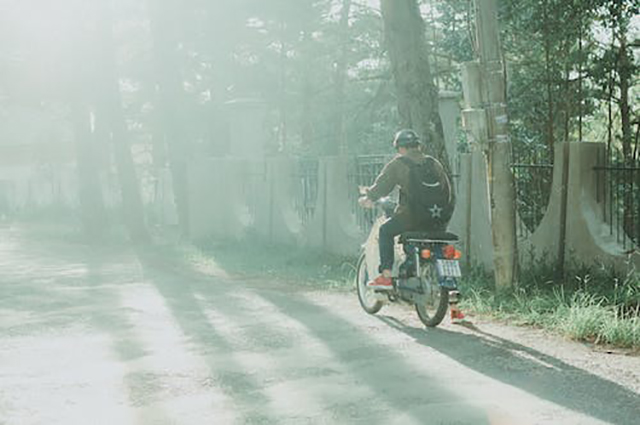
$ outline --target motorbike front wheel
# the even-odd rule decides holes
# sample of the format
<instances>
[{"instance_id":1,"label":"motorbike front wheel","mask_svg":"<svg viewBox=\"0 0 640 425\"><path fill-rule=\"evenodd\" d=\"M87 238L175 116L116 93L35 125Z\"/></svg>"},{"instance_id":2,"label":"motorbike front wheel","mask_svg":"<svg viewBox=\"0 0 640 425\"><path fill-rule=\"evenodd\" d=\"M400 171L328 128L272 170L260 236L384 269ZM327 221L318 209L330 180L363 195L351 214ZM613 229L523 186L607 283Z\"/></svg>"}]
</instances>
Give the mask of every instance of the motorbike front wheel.
<instances>
[{"instance_id":1,"label":"motorbike front wheel","mask_svg":"<svg viewBox=\"0 0 640 425\"><path fill-rule=\"evenodd\" d=\"M422 302L415 304L417 314L422 323L428 327L436 327L441 323L447 313L449 300L449 290L440 286L438 280L437 273L434 266L430 264L424 266L422 270L421 283L425 295Z\"/></svg>"},{"instance_id":2,"label":"motorbike front wheel","mask_svg":"<svg viewBox=\"0 0 640 425\"><path fill-rule=\"evenodd\" d=\"M366 255L363 253L358 262L356 276L356 287L359 301L362 308L369 314L375 314L379 312L383 305L383 302L378 297L372 289L367 286L367 283L370 279L367 268Z\"/></svg>"}]
</instances>

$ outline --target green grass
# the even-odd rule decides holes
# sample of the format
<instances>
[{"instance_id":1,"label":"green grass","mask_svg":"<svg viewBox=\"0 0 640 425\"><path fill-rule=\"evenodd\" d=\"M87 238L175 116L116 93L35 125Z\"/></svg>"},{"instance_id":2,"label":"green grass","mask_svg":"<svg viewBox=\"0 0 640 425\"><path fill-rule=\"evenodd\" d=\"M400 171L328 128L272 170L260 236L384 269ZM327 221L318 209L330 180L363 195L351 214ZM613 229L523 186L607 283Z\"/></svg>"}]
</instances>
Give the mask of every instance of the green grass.
<instances>
[{"instance_id":1,"label":"green grass","mask_svg":"<svg viewBox=\"0 0 640 425\"><path fill-rule=\"evenodd\" d=\"M584 269L573 273L571 278L560 281L554 280L537 270L526 271L522 273L523 278L516 289L499 293L493 291L491 278L476 272L469 275L463 283L464 297L461 303L461 308L480 314L487 315L521 325L529 325L556 331L572 339L635 349L640 348L640 276L636 273L621 278L616 276L609 270L599 270L589 275Z\"/></svg>"},{"instance_id":2,"label":"green grass","mask_svg":"<svg viewBox=\"0 0 640 425\"><path fill-rule=\"evenodd\" d=\"M314 249L246 242L232 242L228 243L210 242L202 242L196 245L180 245L177 249L181 256L200 270L208 270L213 273L223 271L232 275L238 275L254 279L261 278L268 280L275 279L321 289L333 289L348 290L352 288L355 269L356 258L331 255Z\"/></svg>"},{"instance_id":3,"label":"green grass","mask_svg":"<svg viewBox=\"0 0 640 425\"><path fill-rule=\"evenodd\" d=\"M106 226L102 233L98 239L89 239L85 234L80 224L72 222L37 220L17 220L13 221L0 222L0 227L4 227L18 230L26 237L35 241L63 241L68 243L94 245L99 246L121 246L128 245L128 236L126 230L123 226L115 226L117 225Z\"/></svg>"}]
</instances>

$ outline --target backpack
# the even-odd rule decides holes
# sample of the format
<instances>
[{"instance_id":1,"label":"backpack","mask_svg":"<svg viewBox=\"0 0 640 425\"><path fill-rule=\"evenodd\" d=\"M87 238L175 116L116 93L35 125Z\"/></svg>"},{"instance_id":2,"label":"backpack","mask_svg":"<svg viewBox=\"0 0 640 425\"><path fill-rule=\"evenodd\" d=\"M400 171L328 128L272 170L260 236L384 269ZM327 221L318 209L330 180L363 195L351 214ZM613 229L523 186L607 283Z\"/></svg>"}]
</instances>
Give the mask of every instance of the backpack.
<instances>
[{"instance_id":1,"label":"backpack","mask_svg":"<svg viewBox=\"0 0 640 425\"><path fill-rule=\"evenodd\" d=\"M416 163L408 158L402 157L401 159L409 168L409 185L407 189L408 205L410 211L416 217L423 217L432 221L447 223L450 219L453 213L453 196L450 182L441 164L433 157L427 156L423 163Z\"/></svg>"}]
</instances>

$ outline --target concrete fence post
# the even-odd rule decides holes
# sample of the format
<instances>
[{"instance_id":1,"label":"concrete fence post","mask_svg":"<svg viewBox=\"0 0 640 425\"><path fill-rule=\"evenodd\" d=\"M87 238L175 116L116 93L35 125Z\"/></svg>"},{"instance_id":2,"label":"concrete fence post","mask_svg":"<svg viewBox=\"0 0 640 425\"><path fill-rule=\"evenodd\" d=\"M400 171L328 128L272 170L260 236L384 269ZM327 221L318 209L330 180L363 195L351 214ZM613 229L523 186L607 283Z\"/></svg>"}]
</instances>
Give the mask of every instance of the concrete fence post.
<instances>
[{"instance_id":1,"label":"concrete fence post","mask_svg":"<svg viewBox=\"0 0 640 425\"><path fill-rule=\"evenodd\" d=\"M493 246L491 230L491 217L489 203L489 192L486 169L486 163L482 152L474 152L463 155L461 159L460 181L455 212L451 222L450 229L460 237L464 247L467 265L479 266L487 270L493 270Z\"/></svg>"},{"instance_id":2,"label":"concrete fence post","mask_svg":"<svg viewBox=\"0 0 640 425\"><path fill-rule=\"evenodd\" d=\"M320 159L319 170L318 197L315 214L305 230L305 239L307 245L324 249L329 252L341 255L356 255L364 239L364 235L357 225L351 206L349 198L348 165L348 159L344 157L326 157Z\"/></svg>"},{"instance_id":3,"label":"concrete fence post","mask_svg":"<svg viewBox=\"0 0 640 425\"><path fill-rule=\"evenodd\" d=\"M547 212L535 232L526 241L522 241L524 248L521 252L521 258L524 264L532 265L541 261L550 261L557 265L559 271L563 271L566 266L607 264L624 273L632 267L640 268L640 257L637 253L629 255L618 242L603 218L603 207L597 200L598 181L597 173L594 169L604 157L605 145L601 143L573 142L557 144L555 152L553 180Z\"/></svg>"},{"instance_id":4,"label":"concrete fence post","mask_svg":"<svg viewBox=\"0 0 640 425\"><path fill-rule=\"evenodd\" d=\"M612 233L610 227L603 219L603 207L598 201L597 191L598 187L597 173L594 169L604 157L605 143L595 143L579 142L571 144L570 149L571 160L569 172L569 183L567 205L567 243L566 260L588 264L605 264L613 266L620 271L625 272L632 268L640 268L640 255L637 250L633 253L627 253L624 248L616 239L616 231Z\"/></svg>"},{"instance_id":5,"label":"concrete fence post","mask_svg":"<svg viewBox=\"0 0 640 425\"><path fill-rule=\"evenodd\" d=\"M192 162L189 167L190 213L190 225L189 234L191 239L201 239L209 237L216 237L222 239L238 239L242 237L251 222L252 218L247 207L244 190L244 185L247 178L246 171L248 165L246 160L230 158L212 158Z\"/></svg>"},{"instance_id":6,"label":"concrete fence post","mask_svg":"<svg viewBox=\"0 0 640 425\"><path fill-rule=\"evenodd\" d=\"M271 158L266 160L265 167L265 183L256 195L261 199L256 211L254 225L258 233L271 243L297 245L301 243L302 235L302 226L301 221L294 207L293 181L292 177L294 170L294 160L289 158Z\"/></svg>"}]
</instances>

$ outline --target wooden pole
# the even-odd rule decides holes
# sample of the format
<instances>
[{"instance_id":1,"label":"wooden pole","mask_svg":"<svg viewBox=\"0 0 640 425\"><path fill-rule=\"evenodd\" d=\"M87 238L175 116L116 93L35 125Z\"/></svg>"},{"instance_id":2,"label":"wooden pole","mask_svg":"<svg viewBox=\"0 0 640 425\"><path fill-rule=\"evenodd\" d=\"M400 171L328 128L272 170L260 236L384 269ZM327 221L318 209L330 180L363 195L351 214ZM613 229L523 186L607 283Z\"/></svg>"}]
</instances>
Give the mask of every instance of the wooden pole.
<instances>
[{"instance_id":1,"label":"wooden pole","mask_svg":"<svg viewBox=\"0 0 640 425\"><path fill-rule=\"evenodd\" d=\"M482 148L486 157L489 183L492 232L494 249L494 267L497 289L503 289L513 286L516 279L518 258L517 252L515 183L512 168L512 147L508 132L508 119L506 107L506 86L504 66L500 50L496 0L474 0L476 19L476 35L478 60L465 65L463 81L466 108L463 114L466 129Z\"/></svg>"}]
</instances>

